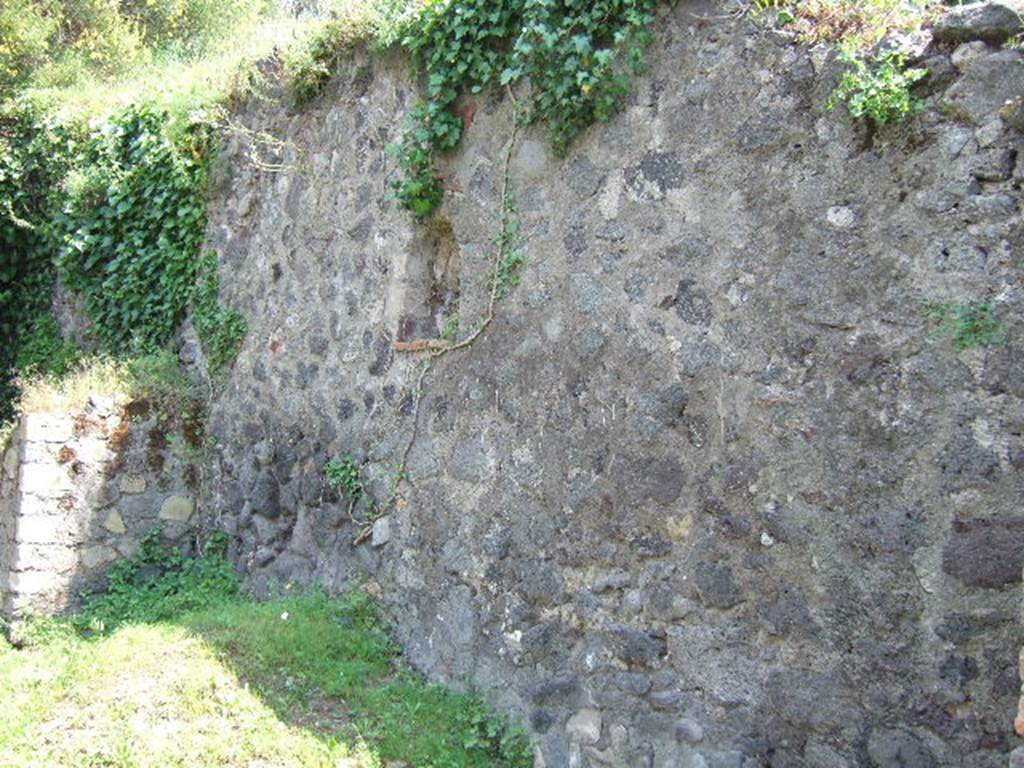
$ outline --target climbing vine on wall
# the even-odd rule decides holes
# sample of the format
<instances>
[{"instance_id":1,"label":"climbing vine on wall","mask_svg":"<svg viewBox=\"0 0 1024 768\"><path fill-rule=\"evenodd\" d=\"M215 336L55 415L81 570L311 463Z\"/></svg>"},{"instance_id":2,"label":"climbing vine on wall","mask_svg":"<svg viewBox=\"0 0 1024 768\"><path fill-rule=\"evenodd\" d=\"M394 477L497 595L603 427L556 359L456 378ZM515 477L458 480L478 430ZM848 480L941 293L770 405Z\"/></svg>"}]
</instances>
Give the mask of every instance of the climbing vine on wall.
<instances>
[{"instance_id":1,"label":"climbing vine on wall","mask_svg":"<svg viewBox=\"0 0 1024 768\"><path fill-rule=\"evenodd\" d=\"M54 273L51 255L56 240L51 223L61 201L57 183L71 165L76 140L70 132L46 119L27 106L5 105L0 114L0 423L10 417L10 403L15 393L13 375L16 368L32 368L48 372L68 362L69 352L54 332L56 324L49 312ZM47 350L55 350L58 354L51 356Z\"/></svg>"},{"instance_id":2,"label":"climbing vine on wall","mask_svg":"<svg viewBox=\"0 0 1024 768\"><path fill-rule=\"evenodd\" d=\"M495 247L487 312L460 342L451 338L411 344L401 351L430 351L422 363L414 392L413 428L398 465L390 499L374 512L374 518L386 514L399 499L401 484L407 480L407 460L417 435L420 403L426 378L439 358L471 345L493 321L497 302L518 282L518 271L523 261L514 195L510 185L509 165L521 123L545 124L555 154L564 155L572 139L594 122L614 116L628 92L631 75L642 70L657 0L499 0L444 0L426 6L406 28L403 42L427 82L427 98L412 109L401 142L392 148L404 174L393 186L400 204L420 216L428 216L442 203L443 189L434 166L434 154L456 148L465 127L456 109L460 96L497 84L505 86L512 102L511 134L505 150L501 180L500 229L494 241ZM372 519L365 521L357 543L370 534ZM527 92L524 105L514 95L517 85Z\"/></svg>"},{"instance_id":3,"label":"climbing vine on wall","mask_svg":"<svg viewBox=\"0 0 1024 768\"><path fill-rule=\"evenodd\" d=\"M199 273L195 286L192 301L192 319L206 358L208 373L212 379L219 379L230 367L238 353L247 331L247 322L240 312L222 307L219 302L220 284L217 269L217 258L214 252L206 252L199 262Z\"/></svg>"},{"instance_id":4,"label":"climbing vine on wall","mask_svg":"<svg viewBox=\"0 0 1024 768\"><path fill-rule=\"evenodd\" d=\"M205 227L206 203L205 196L207 129L199 126L173 142L162 132L162 115L144 106L133 106L109 118L86 142L68 182L69 200L57 223L63 242L57 261L68 287L81 293L100 345L112 350L156 348L170 339L183 317L195 283L198 262L196 256Z\"/></svg>"},{"instance_id":5,"label":"climbing vine on wall","mask_svg":"<svg viewBox=\"0 0 1024 768\"><path fill-rule=\"evenodd\" d=\"M115 112L91 127L58 123L27 108L6 108L0 118L0 332L4 341L0 355L0 422L10 417L16 392L15 376L30 373L63 374L79 357L78 348L64 341L49 308L56 276L79 295L91 323L88 332L93 346L120 355L152 352L171 340L191 304L212 375L230 366L246 328L241 316L217 306L216 264L197 256L206 224L207 159L212 153L212 127L204 122L168 135L166 114L147 105L134 105Z\"/></svg>"},{"instance_id":6,"label":"climbing vine on wall","mask_svg":"<svg viewBox=\"0 0 1024 768\"><path fill-rule=\"evenodd\" d=\"M437 208L443 199L442 185L434 167L434 153L453 150L462 138L463 122L455 108L461 94L479 92L489 85L528 83L527 119L546 125L555 154L564 154L572 139L594 121L608 119L617 111L629 89L630 74L642 69L657 0L449 0L426 5L406 26L403 44L413 55L413 64L426 77L426 98L412 109L401 142L393 148L404 174L395 184L396 196L404 207L423 217Z\"/></svg>"}]
</instances>

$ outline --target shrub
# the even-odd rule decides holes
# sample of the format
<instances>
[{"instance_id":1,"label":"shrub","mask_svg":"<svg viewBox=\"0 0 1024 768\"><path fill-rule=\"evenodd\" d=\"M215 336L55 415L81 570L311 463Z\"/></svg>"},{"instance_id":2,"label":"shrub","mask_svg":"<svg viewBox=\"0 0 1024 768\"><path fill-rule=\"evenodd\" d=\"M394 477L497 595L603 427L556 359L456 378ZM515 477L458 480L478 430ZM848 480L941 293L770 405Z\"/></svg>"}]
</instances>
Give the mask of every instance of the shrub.
<instances>
[{"instance_id":1,"label":"shrub","mask_svg":"<svg viewBox=\"0 0 1024 768\"><path fill-rule=\"evenodd\" d=\"M291 85L297 105L307 104L322 92L342 57L356 46L373 39L376 28L374 2L354 3L349 2L341 5L335 4L330 9L332 18L319 24L307 37L305 41L289 49L285 58L285 71Z\"/></svg>"},{"instance_id":2,"label":"shrub","mask_svg":"<svg viewBox=\"0 0 1024 768\"><path fill-rule=\"evenodd\" d=\"M285 69L295 97L296 104L301 106L310 102L319 95L329 80L344 49L343 36L338 22L326 22L318 30L311 34L305 43L289 51L285 59Z\"/></svg>"},{"instance_id":3,"label":"shrub","mask_svg":"<svg viewBox=\"0 0 1024 768\"><path fill-rule=\"evenodd\" d=\"M122 14L137 25L144 42L151 50L169 52L191 58L203 55L218 41L250 23L266 12L271 4L265 0L121 0Z\"/></svg>"},{"instance_id":4,"label":"shrub","mask_svg":"<svg viewBox=\"0 0 1024 768\"><path fill-rule=\"evenodd\" d=\"M47 4L33 0L6 0L0 7L0 93L12 89L26 79L28 75L44 63L50 55L50 42L58 30L59 19Z\"/></svg>"}]
</instances>

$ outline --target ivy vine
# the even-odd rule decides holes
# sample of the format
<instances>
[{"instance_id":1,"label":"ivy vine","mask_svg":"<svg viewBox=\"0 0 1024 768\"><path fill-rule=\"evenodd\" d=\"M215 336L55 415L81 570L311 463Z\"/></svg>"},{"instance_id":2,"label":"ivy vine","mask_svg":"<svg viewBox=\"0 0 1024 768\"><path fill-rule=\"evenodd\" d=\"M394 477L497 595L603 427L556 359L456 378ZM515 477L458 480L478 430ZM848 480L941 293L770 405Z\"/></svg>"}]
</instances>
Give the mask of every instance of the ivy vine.
<instances>
[{"instance_id":1,"label":"ivy vine","mask_svg":"<svg viewBox=\"0 0 1024 768\"><path fill-rule=\"evenodd\" d=\"M215 270L197 256L205 227L207 166L212 140L211 126L197 124L170 138L164 113L140 103L110 115L96 127L61 125L11 100L0 115L0 337L0 409L8 404L14 372L19 366L70 365L78 351L64 343L48 308L56 275L81 296L96 347L118 353L148 352L168 343L190 306L212 370L223 370L232 360L245 329L241 316L218 307ZM554 152L563 154L574 137L594 121L608 119L623 103L631 75L642 68L657 0L440 0L418 6L398 27L384 27L388 39L400 38L426 81L426 98L414 107L399 145L393 148L404 174L394 187L400 203L422 217L431 214L442 202L443 190L435 168L435 155L455 149L465 129L457 108L460 97L499 84L525 92L522 121L546 124ZM312 42L308 58L317 65L300 82L308 99L322 88L329 60L337 56L336 38L362 39L374 25L333 25ZM502 234L494 277L498 299L514 283L522 256L517 247L511 194L502 197Z\"/></svg>"},{"instance_id":2,"label":"ivy vine","mask_svg":"<svg viewBox=\"0 0 1024 768\"><path fill-rule=\"evenodd\" d=\"M28 373L63 374L80 358L81 349L64 340L49 307L56 277L80 296L90 323L90 347L122 356L153 352L171 341L190 304L212 376L217 377L233 360L246 329L243 317L219 306L215 259L198 257L206 223L207 158L212 154L212 127L200 122L172 136L166 131L167 115L145 104L126 107L91 128L76 124L60 124L28 107L7 104L0 114L0 338L0 423L13 415L16 376Z\"/></svg>"},{"instance_id":3,"label":"ivy vine","mask_svg":"<svg viewBox=\"0 0 1024 768\"><path fill-rule=\"evenodd\" d=\"M192 302L192 319L206 358L208 372L212 380L220 379L229 368L237 355L247 331L246 319L239 312L221 307L219 301L220 286L217 270L217 258L215 253L207 252L199 262L199 277L196 282Z\"/></svg>"},{"instance_id":4,"label":"ivy vine","mask_svg":"<svg viewBox=\"0 0 1024 768\"><path fill-rule=\"evenodd\" d=\"M60 373L74 355L55 332L56 323L49 311L55 272L51 257L55 241L51 223L60 206L58 183L71 164L75 145L75 135L24 105L5 104L0 114L0 423L11 417L11 403L17 394L14 379L16 370L29 368L46 373Z\"/></svg>"},{"instance_id":5,"label":"ivy vine","mask_svg":"<svg viewBox=\"0 0 1024 768\"><path fill-rule=\"evenodd\" d=\"M66 206L57 221L62 243L56 262L67 287L80 293L101 347L113 351L149 351L168 342L183 318L196 281L198 265L197 254L206 225L206 152L209 142L208 129L199 125L173 143L162 130L163 116L145 105L133 106L113 116L87 139L68 183L70 195Z\"/></svg>"},{"instance_id":6,"label":"ivy vine","mask_svg":"<svg viewBox=\"0 0 1024 768\"><path fill-rule=\"evenodd\" d=\"M630 75L642 69L651 34L657 0L448 0L427 5L406 25L402 43L412 54L414 68L426 78L426 98L411 109L401 141L393 147L404 176L393 185L396 197L403 206L419 216L427 216L441 204L444 191L434 165L434 154L453 150L460 141L465 126L456 111L457 100L466 92L477 93L490 85L530 84L526 120L546 124L554 152L563 156L573 138L593 122L609 119L620 107L629 89Z\"/></svg>"}]
</instances>

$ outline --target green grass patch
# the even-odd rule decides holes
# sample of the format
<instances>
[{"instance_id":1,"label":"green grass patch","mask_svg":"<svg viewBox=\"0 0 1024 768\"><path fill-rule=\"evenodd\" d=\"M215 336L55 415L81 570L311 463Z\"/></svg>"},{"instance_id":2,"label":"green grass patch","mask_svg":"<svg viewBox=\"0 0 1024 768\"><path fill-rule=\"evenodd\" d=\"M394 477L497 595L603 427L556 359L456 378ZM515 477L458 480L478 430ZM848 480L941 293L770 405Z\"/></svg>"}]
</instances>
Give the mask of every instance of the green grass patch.
<instances>
[{"instance_id":1,"label":"green grass patch","mask_svg":"<svg viewBox=\"0 0 1024 768\"><path fill-rule=\"evenodd\" d=\"M116 358L108 355L94 355L82 357L69 369L58 372L34 371L19 380L21 395L17 405L22 413L39 413L65 411L84 408L92 396L108 398L119 406L133 400L145 400L166 420L183 418L202 405L199 386L181 369L175 352L161 348L153 353L131 357Z\"/></svg>"},{"instance_id":2,"label":"green grass patch","mask_svg":"<svg viewBox=\"0 0 1024 768\"><path fill-rule=\"evenodd\" d=\"M18 92L58 107L64 116L97 117L117 106L142 100L153 101L172 93L193 92L207 99L222 90L223 82L238 65L270 52L274 45L284 44L291 29L305 25L287 19L274 3L261 0L18 0L8 0L0 10L0 97Z\"/></svg>"},{"instance_id":3,"label":"green grass patch","mask_svg":"<svg viewBox=\"0 0 1024 768\"><path fill-rule=\"evenodd\" d=\"M22 630L23 648L0 644L0 768L33 765L61 768L110 766L146 768L240 766L381 768L390 760L422 768L525 768L532 764L532 747L522 730L490 711L479 697L428 684L402 665L399 651L382 624L375 602L360 589L334 600L318 592L257 603L245 599L216 539L200 558L186 558L164 548L153 537L135 558L114 568L110 589L73 619L32 621Z\"/></svg>"},{"instance_id":4,"label":"green grass patch","mask_svg":"<svg viewBox=\"0 0 1024 768\"><path fill-rule=\"evenodd\" d=\"M90 601L83 612L72 619L72 623L84 630L102 632L123 624L165 621L187 612L219 605L229 601L239 593L239 583L234 570L225 558L226 538L221 534L214 535L204 545L203 552L197 557L186 557L178 550L163 543L157 530L145 536L138 551L132 558L117 562L107 577L107 591Z\"/></svg>"}]
</instances>

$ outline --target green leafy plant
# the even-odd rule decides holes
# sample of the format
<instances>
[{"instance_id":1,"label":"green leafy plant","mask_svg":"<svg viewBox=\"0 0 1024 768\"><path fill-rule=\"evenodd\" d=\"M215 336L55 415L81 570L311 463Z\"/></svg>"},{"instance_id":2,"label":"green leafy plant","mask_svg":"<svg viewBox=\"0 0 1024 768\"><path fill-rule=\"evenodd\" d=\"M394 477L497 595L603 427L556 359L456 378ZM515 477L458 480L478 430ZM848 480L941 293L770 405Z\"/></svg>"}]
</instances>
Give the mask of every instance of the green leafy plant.
<instances>
[{"instance_id":1,"label":"green leafy plant","mask_svg":"<svg viewBox=\"0 0 1024 768\"><path fill-rule=\"evenodd\" d=\"M18 392L15 380L20 366L48 372L61 368L70 356L71 351L56 343L50 307L55 274L51 256L56 244L56 237L51 224L61 207L60 181L72 164L76 139L72 133L58 126L30 106L7 104L0 108L0 422L14 414L12 404ZM47 346L61 358L52 364L44 357Z\"/></svg>"},{"instance_id":2,"label":"green leafy plant","mask_svg":"<svg viewBox=\"0 0 1024 768\"><path fill-rule=\"evenodd\" d=\"M14 365L22 376L48 375L61 377L70 372L82 357L82 351L76 343L64 340L57 322L53 315L48 313L39 315L30 320L23 331L17 347Z\"/></svg>"},{"instance_id":3,"label":"green leafy plant","mask_svg":"<svg viewBox=\"0 0 1024 768\"><path fill-rule=\"evenodd\" d=\"M440 205L444 193L433 163L434 152L451 152L461 139L465 120L455 112L458 100L463 93L477 93L492 85L512 86L524 80L531 83L530 119L546 124L556 154L564 154L570 141L595 120L606 120L617 111L629 88L629 72L641 70L648 45L656 0L598 0L586 4L565 0L453 0L422 5L416 18L406 24L403 45L412 53L414 65L425 76L427 97L411 110L401 142L392 149L404 173L394 185L395 196L406 209L425 217Z\"/></svg>"},{"instance_id":4,"label":"green leafy plant","mask_svg":"<svg viewBox=\"0 0 1024 768\"><path fill-rule=\"evenodd\" d=\"M217 378L231 366L247 328L241 314L219 307L216 256L196 257L205 227L206 159L211 148L210 126L197 125L172 139L164 131L164 113L137 105L116 113L84 135L59 126L30 137L27 129L41 119L33 112L16 112L0 118L0 160L0 204L7 201L8 215L0 220L0 282L0 330L6 343L0 350L0 385L4 411L0 417L9 416L16 392L15 375L65 374L81 356L77 346L63 341L48 306L58 268L66 286L79 293L91 322L90 341L98 350L126 357L158 357L177 329L190 303L212 377Z\"/></svg>"},{"instance_id":5,"label":"green leafy plant","mask_svg":"<svg viewBox=\"0 0 1024 768\"><path fill-rule=\"evenodd\" d=\"M525 5L523 24L511 61L501 74L501 83L514 83L524 79L532 83L531 118L547 124L553 148L557 155L564 155L571 140L593 122L609 120L617 111L629 90L629 74L643 71L646 51L652 38L650 28L653 23L656 3L652 0L608 0L584 4L566 0L562 2L530 2Z\"/></svg>"},{"instance_id":6,"label":"green leafy plant","mask_svg":"<svg viewBox=\"0 0 1024 768\"><path fill-rule=\"evenodd\" d=\"M325 464L324 470L326 478L330 486L349 497L350 501L354 506L364 495L364 489L359 469L350 453L349 454L339 459L334 457Z\"/></svg>"},{"instance_id":7,"label":"green leafy plant","mask_svg":"<svg viewBox=\"0 0 1024 768\"><path fill-rule=\"evenodd\" d=\"M135 556L114 564L108 576L106 591L92 599L76 619L76 624L81 628L96 632L105 632L125 623L152 622L165 620L185 612L214 606L234 599L240 591L238 577L226 557L228 538L220 531L209 536L199 556L187 557L177 549L162 542L160 532L154 529L144 537Z\"/></svg>"},{"instance_id":8,"label":"green leafy plant","mask_svg":"<svg viewBox=\"0 0 1024 768\"><path fill-rule=\"evenodd\" d=\"M913 97L910 90L913 85L927 75L927 70L922 68L905 68L906 58L903 54L889 51L876 58L867 60L853 53L844 52L841 57L849 66L827 102L828 109L835 109L840 103L844 103L852 117L866 119L878 125L902 121L911 117L921 109L922 103Z\"/></svg>"},{"instance_id":9,"label":"green leafy plant","mask_svg":"<svg viewBox=\"0 0 1024 768\"><path fill-rule=\"evenodd\" d=\"M494 279L496 295L500 299L506 296L512 288L519 284L520 269L525 262L525 256L521 248L520 222L516 215L516 209L514 200L510 192L506 192L506 199L502 222L502 228L495 240L495 245L501 257L496 266Z\"/></svg>"},{"instance_id":10,"label":"green leafy plant","mask_svg":"<svg viewBox=\"0 0 1024 768\"><path fill-rule=\"evenodd\" d=\"M520 723L511 721L497 714L486 705L477 691L473 690L463 699L461 708L457 711L457 719L463 734L463 746L467 749L480 750L512 765L530 765L533 761L533 746L525 730Z\"/></svg>"},{"instance_id":11,"label":"green leafy plant","mask_svg":"<svg viewBox=\"0 0 1024 768\"><path fill-rule=\"evenodd\" d=\"M216 254L209 251L200 261L199 272L192 299L193 321L206 358L209 372L212 378L218 379L229 369L237 355L247 330L245 318L238 311L222 308L219 303L219 283Z\"/></svg>"},{"instance_id":12,"label":"green leafy plant","mask_svg":"<svg viewBox=\"0 0 1024 768\"><path fill-rule=\"evenodd\" d=\"M177 329L192 294L198 270L197 253L206 224L206 152L209 142L208 128L198 125L174 144L162 131L163 115L145 106L133 106L112 117L89 137L76 164L80 174L71 191L69 202L57 223L64 241L57 262L67 286L81 294L101 349L150 351L166 343Z\"/></svg>"},{"instance_id":13,"label":"green leafy plant","mask_svg":"<svg viewBox=\"0 0 1024 768\"><path fill-rule=\"evenodd\" d=\"M926 311L939 333L949 336L957 350L1002 345L1005 341L1005 325L995 316L992 306L986 303L962 304L947 302L929 302L926 306Z\"/></svg>"},{"instance_id":14,"label":"green leafy plant","mask_svg":"<svg viewBox=\"0 0 1024 768\"><path fill-rule=\"evenodd\" d=\"M462 122L445 109L422 103L415 106L407 118L404 132L400 144L389 146L388 151L397 158L404 174L403 178L395 181L392 187L396 198L402 206L419 216L427 216L439 206L443 199L443 190L433 165L433 152L435 148L449 150L456 146L462 134Z\"/></svg>"},{"instance_id":15,"label":"green leafy plant","mask_svg":"<svg viewBox=\"0 0 1024 768\"><path fill-rule=\"evenodd\" d=\"M20 380L42 373L57 374L70 368L78 351L60 341L49 308L58 271L67 287L80 295L91 325L86 348L132 356L158 349L170 340L196 290L199 324L208 319L204 345L213 370L228 368L245 327L240 315L217 311L206 282L196 287L196 276L205 270L196 256L205 225L207 163L215 127L224 127L212 105L242 94L254 78L235 76L239 69L256 73L254 63L284 38L312 26L309 21L280 23L278 12L261 0L12 0L0 4L0 423L12 417ZM399 0L374 0L392 6Z\"/></svg>"}]
</instances>

